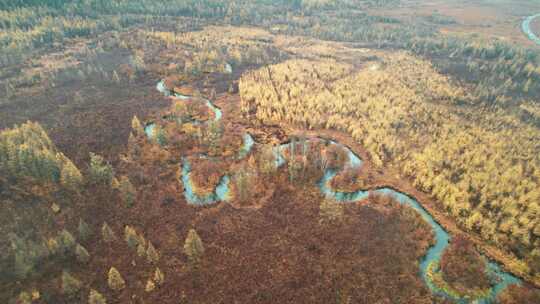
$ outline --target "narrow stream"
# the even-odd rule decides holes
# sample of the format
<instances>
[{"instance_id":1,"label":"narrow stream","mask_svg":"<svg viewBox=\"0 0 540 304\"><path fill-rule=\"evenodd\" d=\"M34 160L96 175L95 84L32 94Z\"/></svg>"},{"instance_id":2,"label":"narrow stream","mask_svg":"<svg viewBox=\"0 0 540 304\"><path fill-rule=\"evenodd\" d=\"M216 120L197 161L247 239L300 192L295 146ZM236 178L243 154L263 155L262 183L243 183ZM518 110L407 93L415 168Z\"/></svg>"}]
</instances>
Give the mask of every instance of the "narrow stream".
<instances>
[{"instance_id":1,"label":"narrow stream","mask_svg":"<svg viewBox=\"0 0 540 304\"><path fill-rule=\"evenodd\" d=\"M523 32L527 35L529 39L536 43L538 45L540 45L540 37L539 37L534 33L530 27L531 23L535 18L539 18L540 16L540 14L536 14L528 17L522 22L522 28Z\"/></svg>"},{"instance_id":2,"label":"narrow stream","mask_svg":"<svg viewBox=\"0 0 540 304\"><path fill-rule=\"evenodd\" d=\"M219 201L228 201L230 197L229 192L229 184L230 180L229 176L225 175L223 176L213 192L205 196L200 196L194 193L192 181L190 177L191 173L191 166L187 159L183 158L182 172L181 176L185 189L184 194L189 204L201 206L214 204Z\"/></svg>"},{"instance_id":3,"label":"narrow stream","mask_svg":"<svg viewBox=\"0 0 540 304\"><path fill-rule=\"evenodd\" d=\"M182 162L182 167L181 178L185 188L184 194L189 204L201 206L213 204L222 201L226 201L230 199L230 193L229 189L230 177L227 175L222 176L219 183L211 194L203 196L197 195L194 190L194 186L190 177L191 175L191 165L187 159L183 157ZM235 159L242 159L246 157L254 146L255 142L249 133L245 133L242 137L243 142ZM165 85L163 81L159 81L155 88L166 96L173 96L184 101L193 97L171 92ZM214 112L214 121L218 121L222 119L222 111L209 100L203 99L208 107ZM154 139L156 136L155 132L156 128L156 124L152 122L147 124L144 129L146 134L149 139ZM200 155L200 157L206 158L206 155Z\"/></svg>"},{"instance_id":4,"label":"narrow stream","mask_svg":"<svg viewBox=\"0 0 540 304\"><path fill-rule=\"evenodd\" d=\"M347 167L361 169L363 163L362 159L346 146L333 141L328 141L328 145L335 145L347 152L347 162L340 170L332 169L325 170L323 177L318 183L318 189L327 197L345 203L353 203L367 198L370 192L392 196L401 204L405 204L417 211L420 215L431 227L435 235L435 244L429 248L426 254L420 262L420 275L432 293L451 300L457 303L471 303L486 304L495 302L496 296L510 284L521 283L520 279L508 273L504 272L498 264L486 258L488 275L493 283L487 294L480 298L472 299L468 297L461 297L450 294L435 284L427 273L430 266L438 265L444 251L448 247L451 237L443 228L421 205L417 200L401 192L387 187L351 192L342 192L332 189L329 183L340 171ZM198 205L209 205L221 201L226 201L230 199L229 187L230 177L226 175L222 176L220 182L213 192L205 196L199 196L194 193L192 182L190 178L191 166L187 159L183 157L182 172L182 179L185 189L185 195L189 204ZM284 151L292 146L288 143L273 148L276 167L281 167L287 163ZM243 145L237 156L240 159L246 157L251 150L255 142L248 132L243 137ZM150 139L154 137L155 124L151 123L145 126L145 132ZM208 100L206 100L209 107L214 111L216 120L222 119L221 111ZM171 97L171 91L166 88L161 80L157 85L157 89L166 95ZM175 94L174 96L183 99L189 99L189 96ZM309 144L306 140L304 144L304 153Z\"/></svg>"}]
</instances>

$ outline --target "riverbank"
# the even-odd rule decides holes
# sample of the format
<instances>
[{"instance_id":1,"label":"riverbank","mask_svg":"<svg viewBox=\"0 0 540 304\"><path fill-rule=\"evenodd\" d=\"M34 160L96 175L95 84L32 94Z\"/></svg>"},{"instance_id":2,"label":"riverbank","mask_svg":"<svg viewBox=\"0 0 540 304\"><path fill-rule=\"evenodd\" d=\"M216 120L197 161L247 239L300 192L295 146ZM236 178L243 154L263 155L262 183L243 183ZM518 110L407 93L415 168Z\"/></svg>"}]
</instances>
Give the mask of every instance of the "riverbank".
<instances>
[{"instance_id":1,"label":"riverbank","mask_svg":"<svg viewBox=\"0 0 540 304\"><path fill-rule=\"evenodd\" d=\"M498 247L486 243L480 237L464 230L460 227L440 209L441 204L428 194L419 190L412 186L413 181L400 177L398 170L394 168L389 168L379 169L374 167L371 161L367 150L349 136L339 131L322 129L310 130L297 129L293 127L286 130L289 135L300 135L318 137L324 138L338 142L349 148L363 160L361 176L373 176L373 182L365 185L365 187L370 189L389 188L401 192L410 197L418 201L435 220L439 224L451 235L460 234L465 236L471 241L490 259L500 264L504 270L540 288L540 280L536 280L532 277L520 270L520 265L508 254Z\"/></svg>"}]
</instances>

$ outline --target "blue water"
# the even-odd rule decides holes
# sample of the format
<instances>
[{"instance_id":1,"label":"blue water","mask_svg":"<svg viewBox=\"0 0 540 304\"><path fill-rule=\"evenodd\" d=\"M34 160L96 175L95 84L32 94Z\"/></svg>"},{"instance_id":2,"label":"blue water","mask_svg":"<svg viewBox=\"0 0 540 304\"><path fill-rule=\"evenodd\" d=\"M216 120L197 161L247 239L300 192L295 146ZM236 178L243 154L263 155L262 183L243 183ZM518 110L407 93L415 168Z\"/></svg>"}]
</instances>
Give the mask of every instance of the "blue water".
<instances>
[{"instance_id":1,"label":"blue water","mask_svg":"<svg viewBox=\"0 0 540 304\"><path fill-rule=\"evenodd\" d=\"M345 146L341 144L331 140L328 142L332 145L335 145L341 148L346 151L348 158L348 165L347 163L346 167L354 168L358 168L362 166L362 161L359 156L356 155L352 150Z\"/></svg>"},{"instance_id":2,"label":"blue water","mask_svg":"<svg viewBox=\"0 0 540 304\"><path fill-rule=\"evenodd\" d=\"M435 244L430 247L420 262L420 275L432 293L446 298L458 303L469 303L472 299L464 298L456 298L437 287L430 279L427 274L428 267L433 262L439 262L450 241L450 236L421 205L417 200L403 193L390 188L381 188L363 191L347 192L336 191L330 187L330 181L340 172L332 169L327 169L318 184L319 190L327 197L345 203L356 202L367 198L370 192L394 197L398 202L409 206L419 213L422 218L431 226L435 236ZM193 186L190 177L191 167L187 159L183 158L182 172L181 176L185 189L184 194L189 204L200 206L213 204L219 201L228 201L230 197L229 185L230 181L229 176L225 175L221 178L220 182L214 191L204 196L198 196L193 191ZM503 271L499 265L492 261L488 261L487 267L488 275L492 279L493 285L488 296L480 299L475 299L473 303L484 304L493 303L497 295L510 284L521 283L521 280L510 274ZM348 158L345 168L361 168L363 163L362 159L346 146L330 140L329 144L338 146L347 152ZM283 153L286 148L298 149L297 145L287 143L273 148L277 168L284 165L287 161ZM247 156L255 143L250 134L246 133L243 137L243 145L238 154L239 159ZM214 111L216 121L222 119L222 111L206 99L207 106ZM155 123L151 123L145 126L145 132L150 139L154 136ZM165 86L161 80L157 85L158 90L168 96L172 93ZM303 141L303 152L307 152L309 141ZM192 98L189 96L175 94L176 98L187 99Z\"/></svg>"},{"instance_id":3,"label":"blue water","mask_svg":"<svg viewBox=\"0 0 540 304\"><path fill-rule=\"evenodd\" d=\"M252 148L255 143L252 136L248 133L245 133L243 136L243 144L238 154L238 158L241 159L245 158L248 155Z\"/></svg>"},{"instance_id":4,"label":"blue water","mask_svg":"<svg viewBox=\"0 0 540 304\"><path fill-rule=\"evenodd\" d=\"M155 136L155 130L156 124L152 122L145 125L144 130L144 131L146 135L149 139L153 139Z\"/></svg>"},{"instance_id":5,"label":"blue water","mask_svg":"<svg viewBox=\"0 0 540 304\"><path fill-rule=\"evenodd\" d=\"M203 196L199 196L193 192L193 185L190 177L191 167L187 159L183 158L182 165L181 178L185 189L184 194L188 203L194 205L200 206L213 204L220 201L226 201L230 199L230 193L229 189L230 177L225 175L221 178L220 182L216 187L213 192ZM238 153L238 158L241 159L247 156L253 147L255 142L249 133L245 133L243 136L243 144ZM192 97L176 93L172 94L171 90L166 87L163 80L157 82L156 89L166 96L173 96L176 98L184 100L191 99ZM214 112L214 121L218 121L222 119L222 111L209 100L205 99L205 103ZM149 139L155 138L155 123L148 123L144 129L145 133ZM201 157L205 157L204 155L200 155Z\"/></svg>"},{"instance_id":6,"label":"blue water","mask_svg":"<svg viewBox=\"0 0 540 304\"><path fill-rule=\"evenodd\" d=\"M193 185L190 177L191 167L188 161L184 157L183 161L182 172L182 179L185 189L184 194L189 204L201 206L204 205L208 205L216 203L220 201L228 201L230 197L229 185L230 179L229 175L224 175L214 191L214 192L202 197L197 195L193 191ZM249 133L245 133L243 137L243 144L238 154L238 158L242 159L246 157L254 146L255 142Z\"/></svg>"},{"instance_id":7,"label":"blue water","mask_svg":"<svg viewBox=\"0 0 540 304\"><path fill-rule=\"evenodd\" d=\"M170 96L171 95L171 91L166 87L163 80L162 80L158 82L156 86L156 89L164 95L166 96Z\"/></svg>"},{"instance_id":8,"label":"blue water","mask_svg":"<svg viewBox=\"0 0 540 304\"><path fill-rule=\"evenodd\" d=\"M230 74L233 72L233 68L232 67L229 63L225 63L225 73Z\"/></svg>"},{"instance_id":9,"label":"blue water","mask_svg":"<svg viewBox=\"0 0 540 304\"><path fill-rule=\"evenodd\" d=\"M192 98L192 96L183 95L178 93L176 93L172 94L171 90L166 87L164 81L162 80L157 83L156 88L157 90L166 96L170 96L172 95L176 98L184 100L187 100ZM210 100L204 99L206 104L214 113L214 120L217 121L221 119L222 117L222 111L213 104Z\"/></svg>"},{"instance_id":10,"label":"blue water","mask_svg":"<svg viewBox=\"0 0 540 304\"><path fill-rule=\"evenodd\" d=\"M451 300L457 303L468 303L473 300L466 298L456 298L437 287L430 279L427 274L428 266L433 262L439 262L445 249L449 246L450 236L443 228L421 205L417 200L403 193L390 188L379 188L365 191L361 190L353 192L344 192L336 191L331 187L329 183L340 171L329 169L324 172L323 178L319 181L318 186L321 192L327 197L343 203L350 203L359 201L367 198L370 192L391 196L401 203L409 206L419 213L422 218L431 226L435 236L435 244L429 248L426 254L420 261L420 274L423 280L432 293ZM488 296L483 298L474 299L474 303L483 304L493 303L497 295L509 285L522 282L518 278L508 273L504 272L498 264L492 261L488 261L487 267L488 275L492 279L493 285ZM360 168L362 164L362 160L347 147L335 142L331 141L330 144L337 145L346 150L348 155L348 163L343 167L353 167ZM275 148L274 152L276 159L276 164L278 167L286 163L286 159L283 155L283 150L291 144L285 144Z\"/></svg>"},{"instance_id":11,"label":"blue water","mask_svg":"<svg viewBox=\"0 0 540 304\"><path fill-rule=\"evenodd\" d=\"M184 185L184 194L188 203L194 205L201 206L213 204L219 201L228 201L230 197L229 186L230 179L226 174L221 179L214 192L208 194L204 196L199 196L193 192L193 185L190 177L191 173L191 166L189 162L186 158L183 158L182 170L181 174L181 178Z\"/></svg>"},{"instance_id":12,"label":"blue water","mask_svg":"<svg viewBox=\"0 0 540 304\"><path fill-rule=\"evenodd\" d=\"M536 18L540 17L540 14L535 14L537 15L530 16L525 19L522 23L522 29L524 33L528 36L528 38L537 44L540 45L540 37L539 37L531 30L530 25L532 21Z\"/></svg>"},{"instance_id":13,"label":"blue water","mask_svg":"<svg viewBox=\"0 0 540 304\"><path fill-rule=\"evenodd\" d=\"M214 121L219 121L222 117L222 111L214 105L211 101L208 100L204 100L206 101L206 105L214 112Z\"/></svg>"},{"instance_id":14,"label":"blue water","mask_svg":"<svg viewBox=\"0 0 540 304\"><path fill-rule=\"evenodd\" d=\"M214 191L214 192L202 197L197 195L193 191L193 185L190 177L191 167L188 161L184 157L183 161L182 174L182 179L185 189L185 196L189 204L202 206L203 205L209 205L221 201L228 201L230 197L229 185L230 179L229 175L224 175ZM255 142L249 133L245 133L243 137L243 144L238 154L238 158L242 159L246 157L254 146Z\"/></svg>"},{"instance_id":15,"label":"blue water","mask_svg":"<svg viewBox=\"0 0 540 304\"><path fill-rule=\"evenodd\" d=\"M274 147L273 148L272 150L275 158L275 163L276 167L279 167L286 163L286 159L283 156L283 150L288 144L284 145L282 145Z\"/></svg>"}]
</instances>

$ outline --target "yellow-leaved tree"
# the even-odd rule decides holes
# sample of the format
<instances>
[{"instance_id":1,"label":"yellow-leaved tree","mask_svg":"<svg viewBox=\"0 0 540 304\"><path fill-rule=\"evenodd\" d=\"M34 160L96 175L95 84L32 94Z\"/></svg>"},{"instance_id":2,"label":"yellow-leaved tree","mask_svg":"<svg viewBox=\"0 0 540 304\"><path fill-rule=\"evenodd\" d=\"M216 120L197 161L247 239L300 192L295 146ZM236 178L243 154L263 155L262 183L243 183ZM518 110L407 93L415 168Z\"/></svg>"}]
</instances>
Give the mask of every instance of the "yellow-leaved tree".
<instances>
[{"instance_id":1,"label":"yellow-leaved tree","mask_svg":"<svg viewBox=\"0 0 540 304\"><path fill-rule=\"evenodd\" d=\"M188 257L189 261L193 264L197 264L203 256L204 252L204 248L202 240L194 229L190 229L184 245L184 252Z\"/></svg>"},{"instance_id":2,"label":"yellow-leaved tree","mask_svg":"<svg viewBox=\"0 0 540 304\"><path fill-rule=\"evenodd\" d=\"M70 160L56 148L40 124L30 121L10 129L4 130L0 132L0 172L5 175L20 178L24 177L43 182L52 182L56 183L61 182L64 186L75 189L79 186L82 181L82 176L80 172Z\"/></svg>"},{"instance_id":3,"label":"yellow-leaved tree","mask_svg":"<svg viewBox=\"0 0 540 304\"><path fill-rule=\"evenodd\" d=\"M108 286L113 290L117 291L121 290L125 288L125 282L123 278L119 272L115 267L111 267L108 273Z\"/></svg>"}]
</instances>

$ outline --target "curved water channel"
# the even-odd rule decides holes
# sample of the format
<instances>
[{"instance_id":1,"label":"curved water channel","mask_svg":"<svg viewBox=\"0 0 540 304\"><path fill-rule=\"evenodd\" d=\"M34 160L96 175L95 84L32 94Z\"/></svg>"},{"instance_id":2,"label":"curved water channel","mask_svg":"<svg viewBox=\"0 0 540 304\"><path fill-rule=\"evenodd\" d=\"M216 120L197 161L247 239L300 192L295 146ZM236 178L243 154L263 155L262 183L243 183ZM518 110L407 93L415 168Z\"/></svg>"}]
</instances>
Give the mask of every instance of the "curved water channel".
<instances>
[{"instance_id":1,"label":"curved water channel","mask_svg":"<svg viewBox=\"0 0 540 304\"><path fill-rule=\"evenodd\" d=\"M416 199L394 189L386 187L352 192L342 192L332 189L330 182L343 168L339 170L333 169L326 169L322 178L317 185L322 194L327 197L343 203L353 203L367 198L370 193L389 195L396 199L399 203L410 206L430 225L435 235L435 244L429 248L426 254L420 262L420 274L423 280L433 294L449 299L457 303L471 303L486 304L495 302L496 296L510 284L521 283L520 279L502 270L498 263L486 259L488 275L492 282L492 287L482 297L474 299L452 295L435 284L428 274L429 268L438 265L444 251L447 247L451 238L447 231L426 211ZM219 201L226 201L230 200L229 187L230 178L226 175L222 176L221 180L214 192L204 196L199 196L194 193L192 183L190 178L191 166L185 157L183 159L181 178L185 188L185 195L189 204L198 205L206 205L213 204ZM355 154L351 149L339 143L332 141L326 141L330 145L337 145L347 153L347 162L344 167L361 169L363 163L362 159ZM291 142L273 148L277 168L287 163L284 151L291 148ZM247 156L255 142L247 132L244 136L244 143L238 154L239 159ZM157 86L158 90L168 96L172 95L171 91L167 89L161 80ZM207 100L207 105L214 110L216 120L221 119L221 111ZM148 124L145 128L148 137L153 138L155 124ZM189 100L189 96L174 94L177 98ZM304 151L309 143L305 141L304 146ZM203 155L199 157L207 157Z\"/></svg>"},{"instance_id":2,"label":"curved water channel","mask_svg":"<svg viewBox=\"0 0 540 304\"><path fill-rule=\"evenodd\" d=\"M540 12L539 14L533 15L526 18L522 23L522 28L523 32L527 35L529 39L536 43L538 45L540 45L540 37L539 37L531 30L530 25L532 21L536 18L540 18Z\"/></svg>"},{"instance_id":3,"label":"curved water channel","mask_svg":"<svg viewBox=\"0 0 540 304\"><path fill-rule=\"evenodd\" d=\"M202 206L213 204L219 201L226 201L230 199L230 193L229 188L230 178L227 174L222 176L219 183L212 193L202 196L195 193L191 177L191 165L187 158L182 158L182 165L181 178L185 189L184 194L189 204ZM249 133L245 133L242 137L243 141L242 145L236 156L236 159L242 159L248 155L255 143L252 137ZM156 86L157 90L167 96L173 96L184 101L193 97L175 93L168 89L162 80ZM210 100L204 99L206 104L214 113L214 121L219 121L222 117L222 111L211 102ZM148 138L152 139L156 137L155 131L156 123L150 123L145 126L144 130ZM200 158L210 158L205 155L199 155Z\"/></svg>"}]
</instances>

